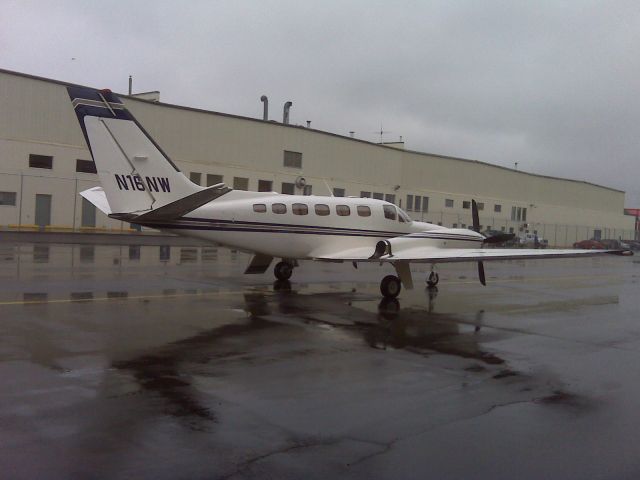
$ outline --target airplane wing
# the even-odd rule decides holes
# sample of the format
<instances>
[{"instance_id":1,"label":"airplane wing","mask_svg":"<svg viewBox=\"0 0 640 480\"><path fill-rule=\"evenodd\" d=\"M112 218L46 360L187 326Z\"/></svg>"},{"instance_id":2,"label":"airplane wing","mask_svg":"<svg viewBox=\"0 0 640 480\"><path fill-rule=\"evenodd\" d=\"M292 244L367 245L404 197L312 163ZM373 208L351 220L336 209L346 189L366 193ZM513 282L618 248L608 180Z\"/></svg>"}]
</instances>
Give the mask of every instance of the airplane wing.
<instances>
[{"instance_id":1,"label":"airplane wing","mask_svg":"<svg viewBox=\"0 0 640 480\"><path fill-rule=\"evenodd\" d=\"M620 250L589 250L567 249L522 249L474 248L442 248L426 246L407 249L388 255L383 255L378 258L372 258L374 252L371 247L359 247L314 257L318 260L331 261L357 261L392 262L439 263L508 260L519 259L530 259L590 257L606 254L627 255L631 252Z\"/></svg>"}]
</instances>

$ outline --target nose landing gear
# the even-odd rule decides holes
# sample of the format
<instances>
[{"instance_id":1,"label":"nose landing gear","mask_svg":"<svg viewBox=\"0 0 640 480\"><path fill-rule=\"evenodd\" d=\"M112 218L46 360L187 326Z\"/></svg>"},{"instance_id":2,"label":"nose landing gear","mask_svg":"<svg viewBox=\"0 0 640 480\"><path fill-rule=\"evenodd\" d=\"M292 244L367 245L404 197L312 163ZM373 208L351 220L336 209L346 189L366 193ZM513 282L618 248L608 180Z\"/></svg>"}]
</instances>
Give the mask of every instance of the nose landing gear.
<instances>
[{"instance_id":1,"label":"nose landing gear","mask_svg":"<svg viewBox=\"0 0 640 480\"><path fill-rule=\"evenodd\" d=\"M290 263L285 261L281 261L276 264L274 268L274 274L277 279L281 281L285 281L290 279L292 275L294 266Z\"/></svg>"}]
</instances>

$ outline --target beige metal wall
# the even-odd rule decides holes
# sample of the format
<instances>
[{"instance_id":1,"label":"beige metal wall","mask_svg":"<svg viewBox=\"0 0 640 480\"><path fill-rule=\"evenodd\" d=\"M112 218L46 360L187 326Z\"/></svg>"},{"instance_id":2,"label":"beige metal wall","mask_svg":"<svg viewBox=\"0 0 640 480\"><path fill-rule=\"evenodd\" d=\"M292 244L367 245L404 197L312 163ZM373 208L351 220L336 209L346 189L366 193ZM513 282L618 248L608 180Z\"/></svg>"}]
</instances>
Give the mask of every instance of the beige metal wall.
<instances>
[{"instance_id":1,"label":"beige metal wall","mask_svg":"<svg viewBox=\"0 0 640 480\"><path fill-rule=\"evenodd\" d=\"M273 181L273 189L280 192L281 182L293 182L301 174L313 188L313 194L329 194L327 185L346 189L346 194L358 196L364 191L395 195L396 203L406 208L406 194L429 196L429 212L411 213L415 217L449 226L471 224L470 210L462 208L462 201L474 198L486 205L480 216L483 226L519 231L523 222L511 221L511 207L527 208L528 229L546 233L550 241L555 237L561 243L589 237L596 228L622 238L633 238L634 218L623 215L624 192L582 182L538 176L477 162L397 149L299 127L148 102L124 97L126 105L187 176L191 172L201 173L205 183L207 173L223 175L226 183L233 186L233 177L249 178L249 189L257 189L259 179ZM95 175L75 172L75 160L90 157L63 84L0 70L0 191L14 191L22 201L13 206L0 206L0 226L34 223L35 193L50 193L53 197L52 225L80 227L82 201L77 191L99 184ZM28 168L28 154L54 155L53 170ZM302 170L283 167L283 150L303 152ZM97 228L120 229L124 226L97 212ZM445 207L445 199L454 199L454 208ZM495 203L503 206L500 213L493 212Z\"/></svg>"}]
</instances>

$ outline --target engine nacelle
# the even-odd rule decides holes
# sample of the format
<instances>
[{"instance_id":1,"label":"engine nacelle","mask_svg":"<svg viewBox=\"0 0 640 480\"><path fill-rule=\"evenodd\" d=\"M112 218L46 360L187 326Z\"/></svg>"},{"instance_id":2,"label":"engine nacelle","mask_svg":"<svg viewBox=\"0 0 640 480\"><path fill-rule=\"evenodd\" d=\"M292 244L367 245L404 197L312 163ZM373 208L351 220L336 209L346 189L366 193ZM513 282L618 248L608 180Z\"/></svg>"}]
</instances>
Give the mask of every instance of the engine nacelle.
<instances>
[{"instance_id":1,"label":"engine nacelle","mask_svg":"<svg viewBox=\"0 0 640 480\"><path fill-rule=\"evenodd\" d=\"M456 229L442 228L440 229L414 233L386 240L382 240L377 243L373 255L369 258L376 259L386 256L394 256L415 249L422 249L430 247L437 248L469 248L481 246L485 238L484 236L474 231L466 229Z\"/></svg>"}]
</instances>

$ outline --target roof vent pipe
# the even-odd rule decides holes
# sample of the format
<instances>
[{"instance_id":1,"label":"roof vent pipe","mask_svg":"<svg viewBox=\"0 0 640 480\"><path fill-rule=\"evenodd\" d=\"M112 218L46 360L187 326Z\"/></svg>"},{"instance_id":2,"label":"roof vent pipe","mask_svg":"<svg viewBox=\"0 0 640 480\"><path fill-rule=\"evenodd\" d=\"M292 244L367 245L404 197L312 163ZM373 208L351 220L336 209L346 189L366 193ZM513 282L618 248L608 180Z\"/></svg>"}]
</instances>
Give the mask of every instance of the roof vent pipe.
<instances>
[{"instance_id":1,"label":"roof vent pipe","mask_svg":"<svg viewBox=\"0 0 640 480\"><path fill-rule=\"evenodd\" d=\"M263 103L263 119L264 121L268 121L268 98L266 95L262 95L260 98L260 99Z\"/></svg>"},{"instance_id":2,"label":"roof vent pipe","mask_svg":"<svg viewBox=\"0 0 640 480\"><path fill-rule=\"evenodd\" d=\"M289 124L289 112L292 105L293 105L291 101L287 101L284 105L283 114L283 124Z\"/></svg>"},{"instance_id":3,"label":"roof vent pipe","mask_svg":"<svg viewBox=\"0 0 640 480\"><path fill-rule=\"evenodd\" d=\"M130 95L132 95L132 75L129 75L128 93Z\"/></svg>"}]
</instances>

